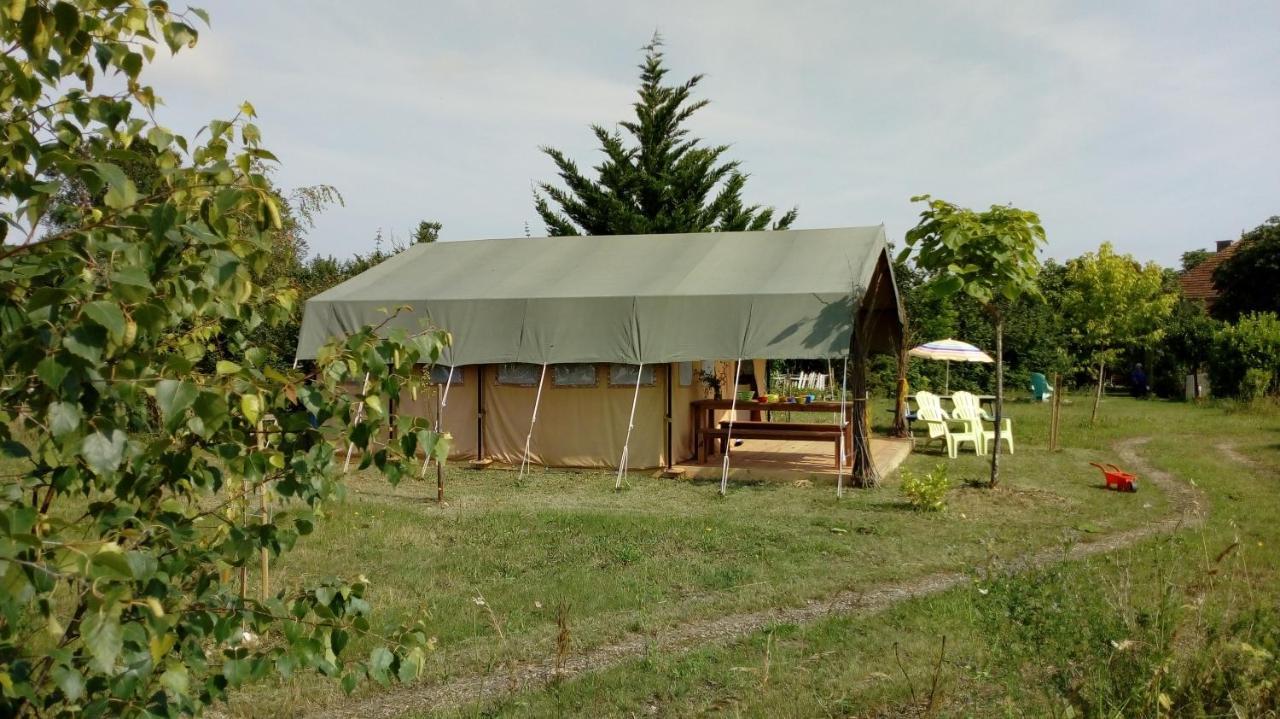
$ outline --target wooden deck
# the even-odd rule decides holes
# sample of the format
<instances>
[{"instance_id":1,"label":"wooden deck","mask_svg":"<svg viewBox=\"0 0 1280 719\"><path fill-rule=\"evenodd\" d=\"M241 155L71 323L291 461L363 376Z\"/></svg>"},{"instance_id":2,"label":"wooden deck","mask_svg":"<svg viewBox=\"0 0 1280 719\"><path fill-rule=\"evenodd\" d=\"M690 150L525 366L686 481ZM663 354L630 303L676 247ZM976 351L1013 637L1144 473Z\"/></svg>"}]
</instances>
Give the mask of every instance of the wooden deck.
<instances>
[{"instance_id":1,"label":"wooden deck","mask_svg":"<svg viewBox=\"0 0 1280 719\"><path fill-rule=\"evenodd\" d=\"M745 440L742 446L733 448L730 463L730 479L789 479L834 480L838 473L833 461L831 443L788 440ZM895 470L912 451L911 439L893 439L873 437L871 441L872 457L882 476ZM686 477L698 479L720 478L722 457L717 455L700 465L691 461L677 464L676 468L684 470Z\"/></svg>"}]
</instances>

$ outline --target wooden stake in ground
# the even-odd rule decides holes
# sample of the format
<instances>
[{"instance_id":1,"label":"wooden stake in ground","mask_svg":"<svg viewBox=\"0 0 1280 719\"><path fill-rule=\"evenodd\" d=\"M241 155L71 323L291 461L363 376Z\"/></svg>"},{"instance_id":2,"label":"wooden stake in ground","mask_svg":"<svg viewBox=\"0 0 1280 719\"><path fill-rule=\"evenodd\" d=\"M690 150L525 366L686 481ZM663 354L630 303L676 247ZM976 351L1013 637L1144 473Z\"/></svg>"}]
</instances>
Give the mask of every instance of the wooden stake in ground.
<instances>
[{"instance_id":1,"label":"wooden stake in ground","mask_svg":"<svg viewBox=\"0 0 1280 719\"><path fill-rule=\"evenodd\" d=\"M1095 396L1091 416L1091 427L1096 423L1101 397L1103 393L1103 387L1105 372L1105 360L1101 359L1099 361L1098 377Z\"/></svg>"},{"instance_id":2,"label":"wooden stake in ground","mask_svg":"<svg viewBox=\"0 0 1280 719\"><path fill-rule=\"evenodd\" d=\"M1060 374L1054 373L1053 392L1051 403L1050 448L1051 451L1057 451L1059 448L1058 442L1060 425L1060 412L1062 392L1062 379Z\"/></svg>"},{"instance_id":3,"label":"wooden stake in ground","mask_svg":"<svg viewBox=\"0 0 1280 719\"><path fill-rule=\"evenodd\" d=\"M442 505L445 500L445 492L443 462L436 460L437 489L437 503ZM437 415L436 430L438 434L441 430L442 424L442 415L444 407L441 390L437 384ZM451 381L453 369L451 366L449 370L450 374L449 379Z\"/></svg>"},{"instance_id":4,"label":"wooden stake in ground","mask_svg":"<svg viewBox=\"0 0 1280 719\"><path fill-rule=\"evenodd\" d=\"M270 582L269 576L269 555L267 547L261 547L260 552L260 599L265 602L268 598ZM268 496L268 489L265 481L258 487L260 504L260 524L265 526L269 521ZM257 443L259 450L265 450L267 445L263 422L260 420L257 424Z\"/></svg>"}]
</instances>

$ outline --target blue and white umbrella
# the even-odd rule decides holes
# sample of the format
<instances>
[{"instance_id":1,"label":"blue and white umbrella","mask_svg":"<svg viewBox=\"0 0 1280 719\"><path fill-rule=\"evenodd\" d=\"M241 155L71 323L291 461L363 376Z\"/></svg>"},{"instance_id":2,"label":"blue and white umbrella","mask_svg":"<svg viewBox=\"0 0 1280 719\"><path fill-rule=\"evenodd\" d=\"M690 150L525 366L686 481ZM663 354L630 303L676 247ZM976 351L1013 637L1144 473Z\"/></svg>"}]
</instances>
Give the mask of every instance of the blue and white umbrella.
<instances>
[{"instance_id":1,"label":"blue and white umbrella","mask_svg":"<svg viewBox=\"0 0 1280 719\"><path fill-rule=\"evenodd\" d=\"M976 346L960 341L948 338L927 343L911 349L908 354L912 356L938 360L943 360L947 362L946 377L944 388L944 393L949 393L949 365L951 361L993 363L994 359Z\"/></svg>"}]
</instances>

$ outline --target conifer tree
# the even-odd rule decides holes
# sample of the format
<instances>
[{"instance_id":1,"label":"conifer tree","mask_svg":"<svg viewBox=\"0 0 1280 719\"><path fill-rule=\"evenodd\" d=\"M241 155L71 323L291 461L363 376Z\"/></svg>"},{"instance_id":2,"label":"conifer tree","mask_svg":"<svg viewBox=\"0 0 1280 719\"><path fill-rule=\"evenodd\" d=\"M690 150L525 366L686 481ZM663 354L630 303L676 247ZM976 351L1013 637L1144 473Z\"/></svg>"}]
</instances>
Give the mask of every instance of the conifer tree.
<instances>
[{"instance_id":1,"label":"conifer tree","mask_svg":"<svg viewBox=\"0 0 1280 719\"><path fill-rule=\"evenodd\" d=\"M775 218L775 208L745 204L741 196L748 176L740 171L740 162L722 159L728 145L705 146L700 139L690 137L685 122L710 101L691 97L702 76L697 74L682 84L666 85L661 38L656 34L645 50L634 120L618 123L625 133L594 125L592 129L606 157L595 169L599 179L586 177L575 162L553 147L541 148L555 162L563 187L544 182L535 191L536 208L545 223L548 235L638 234L718 231L787 229L798 215L795 207Z\"/></svg>"}]
</instances>

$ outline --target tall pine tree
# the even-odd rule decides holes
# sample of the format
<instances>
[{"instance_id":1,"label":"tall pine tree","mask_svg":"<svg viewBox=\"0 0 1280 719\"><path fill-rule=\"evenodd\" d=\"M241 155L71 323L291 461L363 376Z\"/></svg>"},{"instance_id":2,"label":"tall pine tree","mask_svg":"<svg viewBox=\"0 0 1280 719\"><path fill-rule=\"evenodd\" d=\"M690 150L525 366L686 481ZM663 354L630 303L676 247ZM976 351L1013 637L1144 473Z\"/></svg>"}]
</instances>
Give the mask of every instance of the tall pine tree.
<instances>
[{"instance_id":1,"label":"tall pine tree","mask_svg":"<svg viewBox=\"0 0 1280 719\"><path fill-rule=\"evenodd\" d=\"M747 176L739 171L740 162L721 160L729 146L704 147L699 139L689 137L684 123L710 101L690 99L692 92L703 76L696 75L680 85L666 85L660 37L656 35L645 50L634 120L619 123L630 137L630 145L622 133L591 126L607 158L595 168L599 179L589 179L562 151L549 147L540 148L555 162L563 187L541 182L535 192L536 208L544 221L549 235L656 234L686 232L787 229L798 215L795 207L775 219L775 208L744 204L741 196Z\"/></svg>"}]
</instances>

